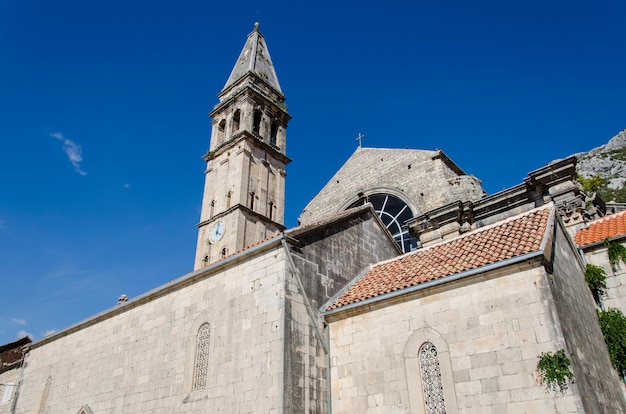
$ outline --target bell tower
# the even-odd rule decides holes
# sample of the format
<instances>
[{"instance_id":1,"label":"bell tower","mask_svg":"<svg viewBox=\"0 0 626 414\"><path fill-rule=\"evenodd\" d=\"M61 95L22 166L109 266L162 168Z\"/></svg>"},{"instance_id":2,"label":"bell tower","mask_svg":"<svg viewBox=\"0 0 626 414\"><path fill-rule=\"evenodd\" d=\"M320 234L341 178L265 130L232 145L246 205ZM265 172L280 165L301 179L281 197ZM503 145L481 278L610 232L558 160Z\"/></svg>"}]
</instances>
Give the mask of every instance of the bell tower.
<instances>
[{"instance_id":1,"label":"bell tower","mask_svg":"<svg viewBox=\"0 0 626 414\"><path fill-rule=\"evenodd\" d=\"M290 118L265 40L259 29L259 24L255 23L254 29L248 36L246 42L224 87L218 95L219 101L210 114L212 126L209 150L203 157L207 164L194 270L203 267L284 229L285 167L291 161L286 155L286 128Z\"/></svg>"}]
</instances>

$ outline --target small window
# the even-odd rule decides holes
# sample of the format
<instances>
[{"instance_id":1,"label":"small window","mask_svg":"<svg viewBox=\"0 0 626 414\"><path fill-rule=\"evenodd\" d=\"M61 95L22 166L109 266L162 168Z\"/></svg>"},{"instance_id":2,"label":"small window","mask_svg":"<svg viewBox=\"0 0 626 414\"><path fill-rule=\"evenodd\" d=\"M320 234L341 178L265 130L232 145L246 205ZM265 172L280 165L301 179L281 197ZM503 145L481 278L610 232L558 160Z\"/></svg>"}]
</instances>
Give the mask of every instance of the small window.
<instances>
[{"instance_id":1,"label":"small window","mask_svg":"<svg viewBox=\"0 0 626 414\"><path fill-rule=\"evenodd\" d=\"M222 119L219 124L218 127L218 142L220 142L224 140L225 134L225 127L226 123L225 120Z\"/></svg>"},{"instance_id":2,"label":"small window","mask_svg":"<svg viewBox=\"0 0 626 414\"><path fill-rule=\"evenodd\" d=\"M15 385L13 384L5 384L2 396L2 399L0 400L0 404L8 403L12 398L13 397Z\"/></svg>"},{"instance_id":3,"label":"small window","mask_svg":"<svg viewBox=\"0 0 626 414\"><path fill-rule=\"evenodd\" d=\"M222 259L226 257L227 255L227 248L225 247L223 247L221 253L221 255Z\"/></svg>"},{"instance_id":4,"label":"small window","mask_svg":"<svg viewBox=\"0 0 626 414\"><path fill-rule=\"evenodd\" d=\"M262 115L261 111L257 110L254 110L253 119L253 133L258 134L260 134L260 127L261 123Z\"/></svg>"},{"instance_id":5,"label":"small window","mask_svg":"<svg viewBox=\"0 0 626 414\"><path fill-rule=\"evenodd\" d=\"M232 120L232 132L233 134L237 132L239 130L240 126L240 110L238 109L234 112Z\"/></svg>"},{"instance_id":6,"label":"small window","mask_svg":"<svg viewBox=\"0 0 626 414\"><path fill-rule=\"evenodd\" d=\"M207 322L200 326L198 331L196 345L196 355L194 368L193 391L200 391L207 388L209 362L210 340L210 326Z\"/></svg>"},{"instance_id":7,"label":"small window","mask_svg":"<svg viewBox=\"0 0 626 414\"><path fill-rule=\"evenodd\" d=\"M270 201L268 205L268 216L271 221L273 218L273 213L274 203Z\"/></svg>"},{"instance_id":8,"label":"small window","mask_svg":"<svg viewBox=\"0 0 626 414\"><path fill-rule=\"evenodd\" d=\"M212 200L210 206L210 215L208 216L213 217L215 208L216 201L214 200Z\"/></svg>"},{"instance_id":9,"label":"small window","mask_svg":"<svg viewBox=\"0 0 626 414\"><path fill-rule=\"evenodd\" d=\"M253 192L251 192L250 195L250 209L253 210L254 210L255 193Z\"/></svg>"},{"instance_id":10,"label":"small window","mask_svg":"<svg viewBox=\"0 0 626 414\"><path fill-rule=\"evenodd\" d=\"M278 129L278 126L276 122L272 122L271 126L270 141L271 144L276 145Z\"/></svg>"},{"instance_id":11,"label":"small window","mask_svg":"<svg viewBox=\"0 0 626 414\"><path fill-rule=\"evenodd\" d=\"M52 382L52 378L53 377L49 376L45 384L40 402L39 411L38 409L38 414L45 414L47 410L47 402L50 390L51 382Z\"/></svg>"},{"instance_id":12,"label":"small window","mask_svg":"<svg viewBox=\"0 0 626 414\"><path fill-rule=\"evenodd\" d=\"M424 403L426 407L426 414L437 414L446 412L440 366L438 354L436 347L430 342L426 342L420 347L419 354L419 363L423 389Z\"/></svg>"},{"instance_id":13,"label":"small window","mask_svg":"<svg viewBox=\"0 0 626 414\"><path fill-rule=\"evenodd\" d=\"M227 198L226 202L227 200L226 207L227 209L231 207L231 201L232 191L229 191L227 194Z\"/></svg>"}]
</instances>

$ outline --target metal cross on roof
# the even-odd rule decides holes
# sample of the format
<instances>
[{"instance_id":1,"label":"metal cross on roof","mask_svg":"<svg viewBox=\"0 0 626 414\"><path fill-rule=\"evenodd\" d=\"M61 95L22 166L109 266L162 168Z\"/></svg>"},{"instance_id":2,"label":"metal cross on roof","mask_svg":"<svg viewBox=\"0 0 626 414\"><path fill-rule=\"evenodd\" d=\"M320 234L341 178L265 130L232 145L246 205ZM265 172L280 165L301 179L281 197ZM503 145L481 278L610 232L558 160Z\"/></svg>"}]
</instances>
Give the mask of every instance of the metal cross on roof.
<instances>
[{"instance_id":1,"label":"metal cross on roof","mask_svg":"<svg viewBox=\"0 0 626 414\"><path fill-rule=\"evenodd\" d=\"M359 133L356 139L356 140L360 142L359 143L358 147L362 147L362 140L364 137L365 136L360 133Z\"/></svg>"}]
</instances>

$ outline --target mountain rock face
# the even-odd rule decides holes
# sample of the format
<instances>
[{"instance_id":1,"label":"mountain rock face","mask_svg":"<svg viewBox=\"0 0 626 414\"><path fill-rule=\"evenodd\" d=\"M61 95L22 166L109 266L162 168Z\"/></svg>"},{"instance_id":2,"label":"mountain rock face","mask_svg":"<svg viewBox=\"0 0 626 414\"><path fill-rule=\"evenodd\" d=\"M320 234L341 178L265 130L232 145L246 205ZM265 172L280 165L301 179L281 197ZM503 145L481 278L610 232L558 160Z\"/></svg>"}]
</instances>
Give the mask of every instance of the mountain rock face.
<instances>
[{"instance_id":1,"label":"mountain rock face","mask_svg":"<svg viewBox=\"0 0 626 414\"><path fill-rule=\"evenodd\" d=\"M623 189L626 182L626 129L620 132L612 138L606 144L586 152L575 154L577 161L577 173L584 177L589 178L599 176L604 180L608 189L618 190Z\"/></svg>"}]
</instances>

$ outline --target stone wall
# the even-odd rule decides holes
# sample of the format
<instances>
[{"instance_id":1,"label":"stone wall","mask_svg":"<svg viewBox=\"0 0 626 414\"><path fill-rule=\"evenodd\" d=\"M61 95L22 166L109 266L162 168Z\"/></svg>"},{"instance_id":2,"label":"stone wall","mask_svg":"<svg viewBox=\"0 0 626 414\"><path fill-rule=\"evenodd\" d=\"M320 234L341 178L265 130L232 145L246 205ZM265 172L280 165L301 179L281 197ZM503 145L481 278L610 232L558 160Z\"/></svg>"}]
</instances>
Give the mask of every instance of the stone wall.
<instances>
[{"instance_id":1,"label":"stone wall","mask_svg":"<svg viewBox=\"0 0 626 414\"><path fill-rule=\"evenodd\" d=\"M421 345L428 341L437 347L439 358L447 412L470 413L579 413L583 408L577 386L573 385L566 393L549 393L537 382L536 366L540 352L554 351L563 346L564 340L551 299L548 277L538 261L510 266L423 290L375 305L329 316L332 355L331 372L333 413L410 413L423 412L424 404L417 356Z\"/></svg>"},{"instance_id":2,"label":"stone wall","mask_svg":"<svg viewBox=\"0 0 626 414\"><path fill-rule=\"evenodd\" d=\"M606 273L606 282L607 288L602 298L605 309L612 308L618 309L626 314L626 264L619 262L614 271L611 266L609 260L606 246L602 243L598 243L585 249L584 253L586 261L591 264L602 267ZM622 240L620 241L623 245L626 240Z\"/></svg>"},{"instance_id":3,"label":"stone wall","mask_svg":"<svg viewBox=\"0 0 626 414\"><path fill-rule=\"evenodd\" d=\"M283 412L283 375L284 328L282 324L284 308L285 261L281 244L277 242L264 251L251 252L241 261L226 261L222 267L214 267L171 283L94 317L87 321L33 344L27 360L23 389L17 407L17 413L37 413L45 381L52 377L46 413L75 413L86 404L96 413L139 413L259 412L276 413ZM192 391L198 329L203 323L210 323L210 342L207 386L204 390Z\"/></svg>"},{"instance_id":4,"label":"stone wall","mask_svg":"<svg viewBox=\"0 0 626 414\"><path fill-rule=\"evenodd\" d=\"M326 413L328 396L327 388L328 360L322 342L326 340L319 308L342 288L360 271L370 264L396 256L398 252L395 242L386 235L374 213L370 208L360 208L354 210L357 214L346 214L338 220L316 226L311 229L295 230L289 233L292 238L291 256L296 269L287 278L285 289L285 396L284 394L286 412ZM296 280L299 277L309 302L309 310Z\"/></svg>"},{"instance_id":5,"label":"stone wall","mask_svg":"<svg viewBox=\"0 0 626 414\"><path fill-rule=\"evenodd\" d=\"M13 401L13 396L20 378L21 368L16 368L18 369L13 369L0 373L0 414L7 414L11 413L11 409ZM6 390L8 386L12 388L8 391L11 393L9 399L3 402L3 398Z\"/></svg>"},{"instance_id":6,"label":"stone wall","mask_svg":"<svg viewBox=\"0 0 626 414\"><path fill-rule=\"evenodd\" d=\"M626 405L623 394L623 385L611 365L597 317L593 297L584 279L584 266L571 239L567 237L563 225L557 225L555 231L555 248L553 264L554 269L550 285L559 321L562 327L573 370L586 412L591 413L605 413L626 412Z\"/></svg>"}]
</instances>

